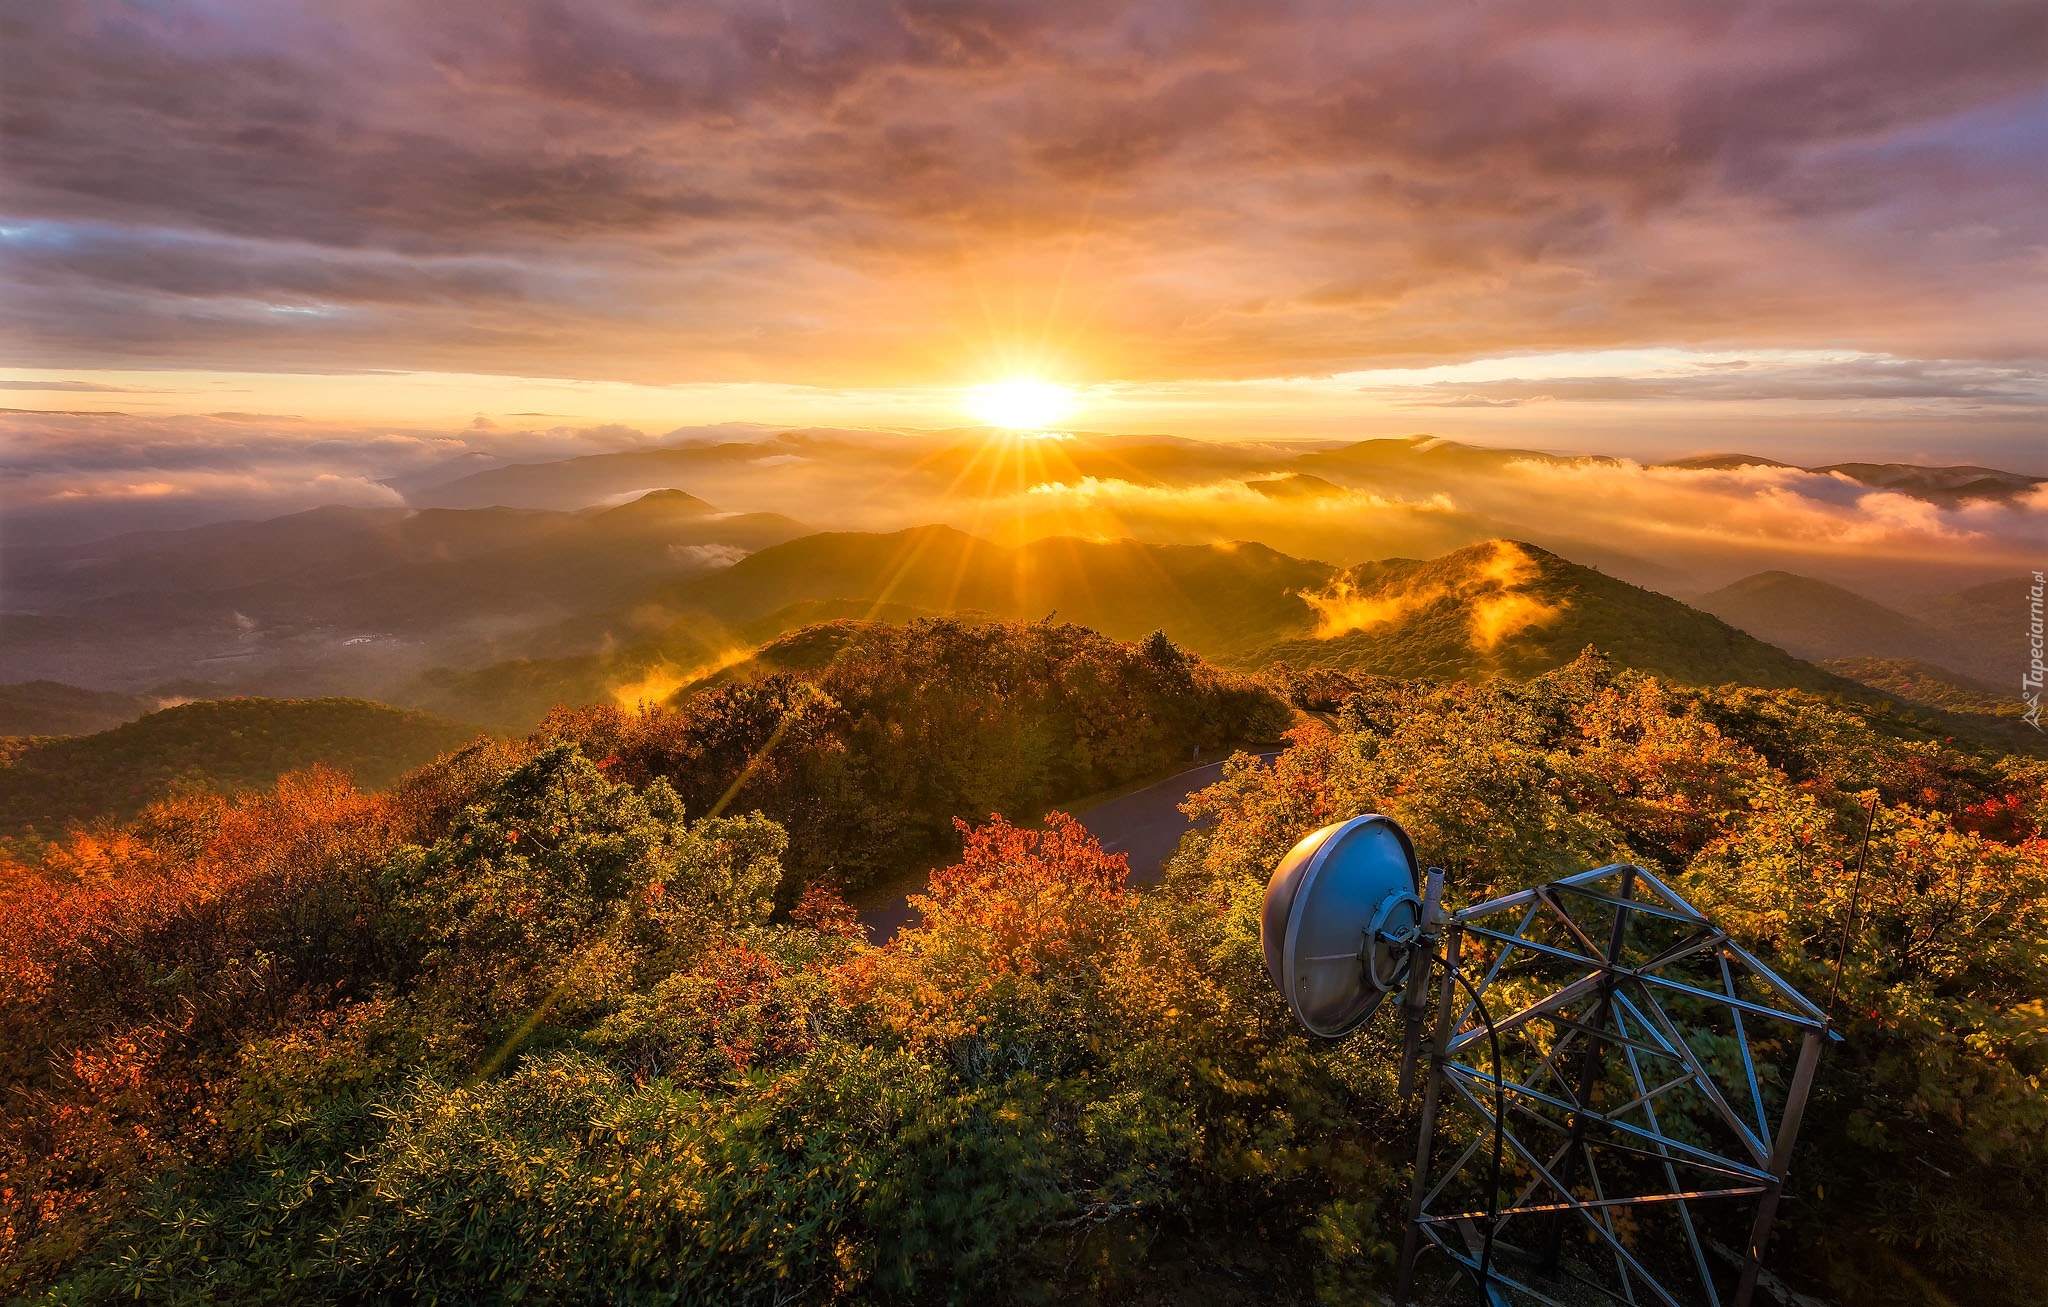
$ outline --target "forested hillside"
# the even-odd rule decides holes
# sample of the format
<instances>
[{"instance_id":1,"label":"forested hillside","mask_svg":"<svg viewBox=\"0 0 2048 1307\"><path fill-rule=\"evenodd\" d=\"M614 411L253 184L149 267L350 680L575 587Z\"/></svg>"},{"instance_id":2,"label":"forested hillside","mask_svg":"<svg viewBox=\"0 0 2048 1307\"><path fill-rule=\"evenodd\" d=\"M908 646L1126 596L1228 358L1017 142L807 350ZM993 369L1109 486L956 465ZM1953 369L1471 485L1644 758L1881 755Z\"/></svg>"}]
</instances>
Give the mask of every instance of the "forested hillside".
<instances>
[{"instance_id":1,"label":"forested hillside","mask_svg":"<svg viewBox=\"0 0 2048 1307\"><path fill-rule=\"evenodd\" d=\"M764 811L789 829L788 865L802 879L856 890L892 872L931 865L957 848L954 817L1035 816L1050 805L1124 784L1186 759L1194 749L1277 739L1289 723L1285 704L1259 683L1211 668L1158 634L1130 645L1075 625L918 619L906 624L844 621L812 626L772 642L707 688L677 696L672 711L644 714L605 705L551 717L543 729L572 740L633 784L670 783L691 811Z\"/></svg>"},{"instance_id":2,"label":"forested hillside","mask_svg":"<svg viewBox=\"0 0 2048 1307\"><path fill-rule=\"evenodd\" d=\"M1847 1041L1828 1057L1781 1222L1779 1272L1844 1304L2038 1303L2048 1292L2027 1222L2048 1198L2048 1055L2039 1010L2048 986L2048 766L1896 740L1801 691L1675 687L1588 657L1530 681L1453 685L1324 672L1314 681L1334 725L1302 724L1276 768L1238 767L1194 805L1218 824L1186 842L1161 890L1137 895L1077 826L1053 816L1040 831L996 819L1148 764L1165 751L1267 725L1273 702L1156 641L1122 646L1065 626L825 627L676 710L563 714L522 743L478 743L369 796L329 772L290 777L265 796L173 798L121 833L81 836L6 868L0 955L0 1071L25 1091L0 1101L0 1289L72 1302L646 1301L1153 1301L1161 1284L1187 1302L1356 1295L1387 1284L1413 1123L1394 1100L1385 1026L1334 1044L1298 1035L1267 983L1257 938L1258 898L1273 860L1308 829L1363 809L1397 816L1429 862L1450 868L1455 903L1613 858L1654 867L1814 995L1825 995L1867 803L1878 815L1836 1015ZM945 813L975 815L912 928L878 949L822 880L861 875L848 850L936 848Z\"/></svg>"},{"instance_id":3,"label":"forested hillside","mask_svg":"<svg viewBox=\"0 0 2048 1307\"><path fill-rule=\"evenodd\" d=\"M1308 598L1319 619L1313 638L1278 641L1262 652L1292 665L1348 668L1395 676L1530 675L1564 665L1589 645L1631 667L1690 684L1738 683L1771 687L1840 688L1843 682L1701 611L1525 543L1492 540L1430 560L1392 559L1351 568Z\"/></svg>"},{"instance_id":4,"label":"forested hillside","mask_svg":"<svg viewBox=\"0 0 2048 1307\"><path fill-rule=\"evenodd\" d=\"M331 767L365 788L384 787L406 772L477 735L476 728L421 713L353 699L274 700L234 699L178 705L90 736L0 739L0 837L59 836L71 825L98 818L131 816L152 803L183 791L268 789L283 773L320 764Z\"/></svg>"},{"instance_id":5,"label":"forested hillside","mask_svg":"<svg viewBox=\"0 0 2048 1307\"><path fill-rule=\"evenodd\" d=\"M1222 666L1258 673L1273 663L1444 678L1532 675L1565 664L1590 645L1627 666L1690 684L1738 683L1860 693L1855 685L1683 603L1524 543L1495 539L1428 560L1390 559L1343 570L1248 543L1177 546L1054 538L1011 549L946 527L887 533L827 533L789 541L593 621L603 648L571 657L514 659L471 670L442 668L417 678L401 694L402 701L459 718L527 728L551 705L652 700L746 658L756 645L813 622L846 617L903 621L925 614L1071 621L1125 640L1161 629L1176 643Z\"/></svg>"},{"instance_id":6,"label":"forested hillside","mask_svg":"<svg viewBox=\"0 0 2048 1307\"><path fill-rule=\"evenodd\" d=\"M796 603L852 600L901 604L939 613L972 610L1006 618L1033 620L1053 615L1127 640L1163 628L1178 642L1220 662L1246 663L1263 646L1282 634L1306 632L1314 619L1298 592L1323 585L1333 570L1328 564L1292 557L1258 544L1156 545L1133 540L1042 539L1014 549L950 528L933 526L886 534L826 533L764 549L724 571L670 588L663 599L681 610L700 609L731 622L751 621Z\"/></svg>"},{"instance_id":7,"label":"forested hillside","mask_svg":"<svg viewBox=\"0 0 2048 1307\"><path fill-rule=\"evenodd\" d=\"M1824 661L1823 669L1895 696L1906 701L1951 712L2017 718L2023 714L2026 704L2016 693L2002 693L1982 683L1919 660L1871 657L1846 657Z\"/></svg>"},{"instance_id":8,"label":"forested hillside","mask_svg":"<svg viewBox=\"0 0 2048 1307\"><path fill-rule=\"evenodd\" d=\"M155 698L112 691L96 691L49 680L0 685L0 736L30 736L86 734L108 729L140 716L160 704Z\"/></svg>"}]
</instances>

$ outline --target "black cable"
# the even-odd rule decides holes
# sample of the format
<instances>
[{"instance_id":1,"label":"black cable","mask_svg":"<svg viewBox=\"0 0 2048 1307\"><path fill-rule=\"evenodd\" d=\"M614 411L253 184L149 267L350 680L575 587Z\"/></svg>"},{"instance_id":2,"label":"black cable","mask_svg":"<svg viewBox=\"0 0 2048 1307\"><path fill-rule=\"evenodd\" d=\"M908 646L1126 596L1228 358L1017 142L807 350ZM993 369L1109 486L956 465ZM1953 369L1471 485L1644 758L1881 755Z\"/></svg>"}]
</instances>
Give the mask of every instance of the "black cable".
<instances>
[{"instance_id":1,"label":"black cable","mask_svg":"<svg viewBox=\"0 0 2048 1307\"><path fill-rule=\"evenodd\" d=\"M1881 794L1873 792L1866 819L1866 826L1859 851L1850 907L1844 926L1834 966L1833 977L1825 1010L1831 1018L1836 1005L1847 953L1858 912L1868 850Z\"/></svg>"},{"instance_id":2,"label":"black cable","mask_svg":"<svg viewBox=\"0 0 2048 1307\"><path fill-rule=\"evenodd\" d=\"M1478 1288L1483 1301L1492 1301L1488 1289L1493 1246L1499 1222L1499 1200L1503 1160L1505 1104L1505 1070L1501 1058L1496 1028L1483 999L1460 968L1442 958L1448 975L1462 986L1471 999L1488 1034L1492 1060L1495 1102L1490 1184L1487 1205L1487 1227L1483 1242L1478 1274Z\"/></svg>"}]
</instances>

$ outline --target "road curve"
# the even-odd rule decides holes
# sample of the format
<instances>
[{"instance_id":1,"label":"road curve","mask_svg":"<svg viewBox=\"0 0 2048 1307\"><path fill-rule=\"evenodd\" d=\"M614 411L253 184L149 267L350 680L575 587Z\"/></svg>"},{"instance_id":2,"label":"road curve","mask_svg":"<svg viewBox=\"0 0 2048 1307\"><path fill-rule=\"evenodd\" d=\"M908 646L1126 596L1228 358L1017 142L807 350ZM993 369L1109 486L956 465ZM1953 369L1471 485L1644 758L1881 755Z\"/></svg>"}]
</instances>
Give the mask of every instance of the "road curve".
<instances>
[{"instance_id":1,"label":"road curve","mask_svg":"<svg viewBox=\"0 0 2048 1307\"><path fill-rule=\"evenodd\" d=\"M1189 795L1222 779L1223 760L1189 769L1134 792L1107 801L1089 810L1078 819L1101 843L1106 852L1127 854L1130 866L1129 884L1142 886L1157 881L1190 824L1178 807ZM873 942L885 943L917 917L906 895L898 895L887 904L858 913ZM1268 766L1277 755L1276 750L1256 754Z\"/></svg>"}]
</instances>

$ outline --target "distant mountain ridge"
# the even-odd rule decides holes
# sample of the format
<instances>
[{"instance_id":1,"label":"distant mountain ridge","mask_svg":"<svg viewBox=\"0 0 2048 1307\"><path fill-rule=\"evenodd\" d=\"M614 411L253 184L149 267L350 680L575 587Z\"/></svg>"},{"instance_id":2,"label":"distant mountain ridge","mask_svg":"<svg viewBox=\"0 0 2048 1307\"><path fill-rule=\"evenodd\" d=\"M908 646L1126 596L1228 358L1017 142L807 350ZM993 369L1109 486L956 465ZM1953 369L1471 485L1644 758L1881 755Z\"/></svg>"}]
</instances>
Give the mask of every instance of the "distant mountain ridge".
<instances>
[{"instance_id":1,"label":"distant mountain ridge","mask_svg":"<svg viewBox=\"0 0 2048 1307\"><path fill-rule=\"evenodd\" d=\"M1896 658L1932 658L1940 643L1935 633L1905 614L1832 583L1784 571L1768 571L1749 576L1697 598L1694 605L1801 657L1815 659L1861 655Z\"/></svg>"},{"instance_id":2,"label":"distant mountain ridge","mask_svg":"<svg viewBox=\"0 0 2048 1307\"><path fill-rule=\"evenodd\" d=\"M78 735L105 730L134 719L161 705L155 697L110 691L95 691L47 679L0 686L0 737Z\"/></svg>"},{"instance_id":3,"label":"distant mountain ridge","mask_svg":"<svg viewBox=\"0 0 2048 1307\"><path fill-rule=\"evenodd\" d=\"M1306 666L1339 666L1406 676L1529 675L1564 664L1590 644L1624 664L1690 683L1841 688L1849 684L1675 599L1625 583L1524 542L1489 541L1430 560L1386 560L1349 569L1288 556L1258 545L1170 546L1054 539L1012 550L945 527L886 534L830 533L763 550L725 571L670 589L664 601L733 623L755 620L794 604L832 599L892 603L932 612L979 611L1006 618L1057 616L1127 640L1157 629L1208 660L1251 669L1278 659Z\"/></svg>"},{"instance_id":4,"label":"distant mountain ridge","mask_svg":"<svg viewBox=\"0 0 2048 1307\"><path fill-rule=\"evenodd\" d=\"M1211 659L1245 668L1269 657L1437 668L1454 675L1528 674L1579 636L1629 662L1690 679L1792 676L1718 629L1648 603L1641 585L1682 597L1752 561L1741 546L1690 572L1555 530L1566 518L1519 528L1517 486L1603 486L1622 461L1480 446L1418 434L1321 445L1205 442L1164 436L1019 438L969 430L905 434L791 430L523 464L461 467L437 484L408 483L414 508L325 508L279 518L10 551L0 680L50 680L134 695L171 682L198 684L197 694L364 694L509 726L526 722L552 698L633 697L729 663L763 640L811 620L967 612L1029 622L1050 614L1129 640L1159 628ZM1818 598L1782 571L1783 596L1718 593L1723 621L1798 658L1910 657L1995 684L2008 672L2012 597L1999 587L1953 595L1904 615L1837 587ZM1956 497L1993 485L2018 495L2041 479L1986 468L1845 462L1810 471L1849 484ZM774 509L801 490L821 504L887 499L886 521L925 509L954 525L816 533L777 512L726 512L720 502ZM1510 586L1482 577L1491 543L1524 540L1533 580ZM1675 461L1674 466L1784 465L1734 453ZM1940 587L1942 561L1898 558ZM1854 491L1818 485L1832 511Z\"/></svg>"},{"instance_id":5,"label":"distant mountain ridge","mask_svg":"<svg viewBox=\"0 0 2048 1307\"><path fill-rule=\"evenodd\" d=\"M1917 661L1995 686L2015 678L2014 653L2026 582L2017 578L1976 587L1926 603L1925 618L1908 614L1826 581L1781 571L1769 571L1746 577L1695 599L1695 605L1770 643L1811 661L1858 658Z\"/></svg>"},{"instance_id":6,"label":"distant mountain ridge","mask_svg":"<svg viewBox=\"0 0 2048 1307\"><path fill-rule=\"evenodd\" d=\"M1742 454L1714 454L1671 460L1656 466L1712 470L1729 470L1749 466L1793 469L1816 474L1839 476L1871 489L1894 491L1946 507L1955 507L1970 500L2010 503L2044 483L2048 478L1973 465L1936 466L1901 463L1845 462L1814 466L1802 466L1759 456Z\"/></svg>"},{"instance_id":7,"label":"distant mountain ridge","mask_svg":"<svg viewBox=\"0 0 2048 1307\"><path fill-rule=\"evenodd\" d=\"M528 724L557 692L568 702L649 698L747 659L759 644L815 622L979 613L993 619L1071 621L1119 639L1136 640L1155 630L1218 665L1254 671L1275 662L1440 678L1531 675L1568 662L1590 644L1625 665L1691 684L1741 683L1845 691L1857 687L1696 609L1522 542L1488 542L1430 560L1387 560L1347 570L1254 545L1161 546L1132 541L1043 540L1015 549L936 525L891 533L822 533L771 546L719 572L664 588L590 627L605 651L550 660L515 660L468 671L445 668L415 683L405 701L475 720Z\"/></svg>"},{"instance_id":8,"label":"distant mountain ridge","mask_svg":"<svg viewBox=\"0 0 2048 1307\"><path fill-rule=\"evenodd\" d=\"M750 468L843 457L875 470L919 464L942 484L976 462L989 434L978 429L927 434L893 458L884 450L852 441L846 433L788 431L766 440L715 442L599 453L546 462L501 465L408 490L407 501L415 507L577 509L662 487L688 488ZM1167 486L1234 477L1272 486L1292 475L1315 478L1333 489L1362 478L1408 484L1448 475L1494 472L1513 462L1620 464L1617 458L1476 445L1429 435L1379 437L1306 449L1201 441L1169 436L1120 437L1077 432L1058 451L1072 476ZM1843 478L1869 488L1906 494L1950 508L1969 500L2013 501L2048 478L1974 465L1947 466L1859 461L1803 466L1749 453L1725 453L1672 459L1651 466L1719 470L1750 466L1788 469Z\"/></svg>"},{"instance_id":9,"label":"distant mountain ridge","mask_svg":"<svg viewBox=\"0 0 2048 1307\"><path fill-rule=\"evenodd\" d=\"M323 508L273 519L116 537L84 547L13 551L8 558L8 616L0 625L0 679L82 682L133 691L167 681L220 681L245 691L378 693L434 664L482 664L529 652L533 632L633 598L664 582L714 571L751 551L806 534L805 525L775 513L728 513L683 490L659 490L625 505L577 512L506 509Z\"/></svg>"}]
</instances>

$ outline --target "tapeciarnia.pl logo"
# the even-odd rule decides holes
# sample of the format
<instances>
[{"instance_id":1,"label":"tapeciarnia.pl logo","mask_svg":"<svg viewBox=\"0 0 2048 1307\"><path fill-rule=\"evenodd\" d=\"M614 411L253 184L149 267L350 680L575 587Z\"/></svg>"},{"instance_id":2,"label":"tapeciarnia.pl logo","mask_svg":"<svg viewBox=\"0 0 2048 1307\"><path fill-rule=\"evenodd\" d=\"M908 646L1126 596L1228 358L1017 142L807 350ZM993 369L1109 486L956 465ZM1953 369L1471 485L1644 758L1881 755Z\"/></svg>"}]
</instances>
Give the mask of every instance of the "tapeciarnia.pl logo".
<instances>
[{"instance_id":1,"label":"tapeciarnia.pl logo","mask_svg":"<svg viewBox=\"0 0 2048 1307\"><path fill-rule=\"evenodd\" d=\"M2043 571L2034 571L2029 594L2029 620L2028 633L2030 652L2029 666L2022 679L2022 696L2026 704L2024 719L2038 731L2042 730L2041 719L2041 700L2044 675L2044 590L2048 590Z\"/></svg>"}]
</instances>

